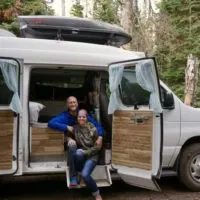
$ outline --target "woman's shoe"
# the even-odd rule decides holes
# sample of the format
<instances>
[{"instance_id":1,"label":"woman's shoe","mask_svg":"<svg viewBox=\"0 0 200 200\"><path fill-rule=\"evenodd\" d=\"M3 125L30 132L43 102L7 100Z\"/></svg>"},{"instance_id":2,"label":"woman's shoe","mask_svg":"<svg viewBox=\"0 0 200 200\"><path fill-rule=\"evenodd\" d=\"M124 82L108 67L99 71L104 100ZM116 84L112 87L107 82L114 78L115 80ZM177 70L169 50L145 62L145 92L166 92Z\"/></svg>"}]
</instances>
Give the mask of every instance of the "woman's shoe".
<instances>
[{"instance_id":1,"label":"woman's shoe","mask_svg":"<svg viewBox=\"0 0 200 200\"><path fill-rule=\"evenodd\" d=\"M100 194L98 194L95 196L95 200L102 200L102 198Z\"/></svg>"},{"instance_id":2,"label":"woman's shoe","mask_svg":"<svg viewBox=\"0 0 200 200\"><path fill-rule=\"evenodd\" d=\"M68 186L73 187L74 187L78 185L78 181L76 176L75 176L71 178L70 181L70 185Z\"/></svg>"}]
</instances>

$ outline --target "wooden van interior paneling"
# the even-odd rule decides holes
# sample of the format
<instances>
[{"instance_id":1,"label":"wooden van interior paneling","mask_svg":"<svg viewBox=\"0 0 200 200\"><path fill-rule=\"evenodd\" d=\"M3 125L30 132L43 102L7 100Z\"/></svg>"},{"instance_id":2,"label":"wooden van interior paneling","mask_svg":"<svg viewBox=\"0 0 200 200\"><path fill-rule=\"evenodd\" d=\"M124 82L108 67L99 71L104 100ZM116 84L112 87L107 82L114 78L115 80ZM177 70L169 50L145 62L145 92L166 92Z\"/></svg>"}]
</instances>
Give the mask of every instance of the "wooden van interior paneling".
<instances>
[{"instance_id":1,"label":"wooden van interior paneling","mask_svg":"<svg viewBox=\"0 0 200 200\"><path fill-rule=\"evenodd\" d=\"M31 154L31 156L47 156L64 155L64 144L63 146L64 140L64 134L61 132L54 130L55 129L45 128L31 127L32 131L31 144L32 144L31 149L32 149Z\"/></svg>"},{"instance_id":2,"label":"wooden van interior paneling","mask_svg":"<svg viewBox=\"0 0 200 200\"><path fill-rule=\"evenodd\" d=\"M112 163L118 165L136 168L147 169L152 169L152 149L153 117L153 113L150 111L118 111L113 114L112 149ZM145 120L141 121L141 119L142 118Z\"/></svg>"},{"instance_id":3,"label":"wooden van interior paneling","mask_svg":"<svg viewBox=\"0 0 200 200\"><path fill-rule=\"evenodd\" d=\"M9 169L7 170L12 169L12 156L13 138L13 112L9 110L0 110L0 170Z\"/></svg>"}]
</instances>

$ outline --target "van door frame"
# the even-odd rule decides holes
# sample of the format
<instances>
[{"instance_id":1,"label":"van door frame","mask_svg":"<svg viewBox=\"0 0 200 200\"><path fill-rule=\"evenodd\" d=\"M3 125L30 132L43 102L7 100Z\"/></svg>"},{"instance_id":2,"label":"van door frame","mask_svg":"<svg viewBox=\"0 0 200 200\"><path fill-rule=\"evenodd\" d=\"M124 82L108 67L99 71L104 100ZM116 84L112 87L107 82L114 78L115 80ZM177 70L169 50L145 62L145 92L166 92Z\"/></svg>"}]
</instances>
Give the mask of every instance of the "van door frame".
<instances>
[{"instance_id":1,"label":"van door frame","mask_svg":"<svg viewBox=\"0 0 200 200\"><path fill-rule=\"evenodd\" d=\"M108 73L107 68L103 67L98 67L92 68L89 66L82 65L78 65L78 68L75 64L74 66L68 64L64 64L38 63L25 63L24 66L25 66L23 72L23 82L28 84L23 84L23 93L24 97L23 99L24 109L23 116L24 120L22 125L23 129L23 141L25 141L24 146L25 152L24 150L24 155L23 170L24 174L50 173L55 172L55 173L60 172L65 172L65 168L57 168L46 167L45 165L41 164L41 166L33 167L29 167L31 166L30 157L30 148L31 150L30 143L30 134L29 113L29 104L28 106L30 92L31 74L32 70L35 69L47 69L45 70L51 69L55 69L59 70L60 69L82 71L91 71L104 72ZM76 66L76 68L73 67Z\"/></svg>"},{"instance_id":2,"label":"van door frame","mask_svg":"<svg viewBox=\"0 0 200 200\"><path fill-rule=\"evenodd\" d=\"M18 114L14 112L13 111L14 118L17 117L16 122L17 127L16 128L16 133L17 134L13 135L13 147L12 154L15 153L15 155L12 155L12 167L14 164L15 169L5 170L0 170L0 176L13 175L21 175L22 173L23 151L22 153L22 139L20 132L21 134L21 115L19 112ZM21 103L22 101L22 86L21 82L22 78L23 63L23 59L18 59L10 57L1 57L0 55L0 60L2 59L13 60L17 63L19 68L18 75L18 92ZM4 108L0 109L1 110L10 110L9 105L7 106L1 106ZM16 141L14 144L14 140L16 140ZM14 121L13 119L13 123L15 123Z\"/></svg>"},{"instance_id":3,"label":"van door frame","mask_svg":"<svg viewBox=\"0 0 200 200\"><path fill-rule=\"evenodd\" d=\"M154 185L157 185L156 180L157 178L158 180L161 176L162 169L163 149L163 113L160 113L160 135L161 133L160 142L160 160L159 167L157 173L157 174L152 176L152 182L156 184ZM156 61L154 57L144 57L142 58L138 58L129 60L125 60L117 62L110 63L108 66L108 70L111 65L120 64L124 63L122 64L124 64L132 62L136 62L138 61L150 59L153 60L153 61L155 65L155 70L157 82L158 87L159 99L161 103L161 91L159 79L157 65ZM112 157L111 159L111 167L112 165ZM158 185L158 189L159 191L159 187Z\"/></svg>"}]
</instances>

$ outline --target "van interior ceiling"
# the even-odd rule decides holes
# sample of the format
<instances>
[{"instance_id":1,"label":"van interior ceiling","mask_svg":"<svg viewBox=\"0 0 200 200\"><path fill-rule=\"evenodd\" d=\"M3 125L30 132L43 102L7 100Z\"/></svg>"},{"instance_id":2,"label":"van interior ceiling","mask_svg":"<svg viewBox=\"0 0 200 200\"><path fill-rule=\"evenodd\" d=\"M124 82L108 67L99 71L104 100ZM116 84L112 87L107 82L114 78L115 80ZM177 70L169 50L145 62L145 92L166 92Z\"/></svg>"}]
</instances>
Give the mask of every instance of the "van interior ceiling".
<instances>
[{"instance_id":1,"label":"van interior ceiling","mask_svg":"<svg viewBox=\"0 0 200 200\"><path fill-rule=\"evenodd\" d=\"M105 131L104 138L105 147L110 149L111 137L111 125L112 127L111 117L107 113L109 100L108 83L108 73L104 72L79 70L59 69L36 68L31 71L31 76L29 90L29 102L36 102L44 105L44 108L39 112L38 121L34 123L30 123L30 127L29 162L65 161L64 150L64 134L55 130L48 128L47 125L48 121L53 117L66 110L66 98L70 96L74 96L78 99L79 107L85 109L102 124ZM100 160L101 164L106 164L103 150Z\"/></svg>"}]
</instances>

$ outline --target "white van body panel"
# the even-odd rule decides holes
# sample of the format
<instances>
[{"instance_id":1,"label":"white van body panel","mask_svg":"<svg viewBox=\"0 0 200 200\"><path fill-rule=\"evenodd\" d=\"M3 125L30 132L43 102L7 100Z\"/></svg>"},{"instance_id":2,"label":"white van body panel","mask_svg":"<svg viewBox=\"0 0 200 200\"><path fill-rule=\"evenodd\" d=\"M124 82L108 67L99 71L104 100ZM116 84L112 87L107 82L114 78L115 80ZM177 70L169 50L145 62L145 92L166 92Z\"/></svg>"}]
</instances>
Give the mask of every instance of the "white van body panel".
<instances>
[{"instance_id":1,"label":"white van body panel","mask_svg":"<svg viewBox=\"0 0 200 200\"><path fill-rule=\"evenodd\" d=\"M179 146L181 146L189 139L200 135L200 109L194 108L186 105L182 103L180 103L181 111L181 136L179 144Z\"/></svg>"},{"instance_id":2,"label":"white van body panel","mask_svg":"<svg viewBox=\"0 0 200 200\"><path fill-rule=\"evenodd\" d=\"M200 109L191 107L184 104L167 86L161 81L161 86L171 93L173 94L174 98L175 108L172 110L168 110L164 109L163 111L164 131L164 135L163 156L163 167L173 167L182 147L185 143L187 141L191 138L196 137L200 137Z\"/></svg>"},{"instance_id":3,"label":"white van body panel","mask_svg":"<svg viewBox=\"0 0 200 200\"><path fill-rule=\"evenodd\" d=\"M163 167L167 167L170 166L170 162L173 157L174 154L177 146L179 142L181 134L181 129L180 120L181 122L180 104L179 99L173 94L174 95L174 99L175 109L171 110L165 109L163 109L163 126L164 124L163 131L164 138L163 141L163 161L162 165ZM160 80L160 85L166 90L170 92L173 92L161 81Z\"/></svg>"},{"instance_id":4,"label":"white van body panel","mask_svg":"<svg viewBox=\"0 0 200 200\"><path fill-rule=\"evenodd\" d=\"M181 131L180 138L177 145L175 147L175 151L171 160L169 164L169 167L173 167L177 159L178 155L179 155L184 144L189 140L196 137L200 138L200 109L191 107L186 105L183 103L178 99L178 100L180 107L180 111L181 121L180 125ZM169 139L169 140L174 141L174 139L175 137L171 135L171 136ZM176 98L177 98L175 95L173 96Z\"/></svg>"},{"instance_id":5,"label":"white van body panel","mask_svg":"<svg viewBox=\"0 0 200 200\"><path fill-rule=\"evenodd\" d=\"M134 52L128 51L114 47L101 45L90 44L75 42L70 42L50 40L35 39L19 38L11 38L5 37L0 39L0 53L1 57L23 58L25 64L49 64L66 65L67 62L69 66L70 65L91 66L104 67L108 68L108 64L119 61L140 58L145 57L145 54L141 52Z\"/></svg>"}]
</instances>

